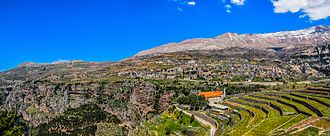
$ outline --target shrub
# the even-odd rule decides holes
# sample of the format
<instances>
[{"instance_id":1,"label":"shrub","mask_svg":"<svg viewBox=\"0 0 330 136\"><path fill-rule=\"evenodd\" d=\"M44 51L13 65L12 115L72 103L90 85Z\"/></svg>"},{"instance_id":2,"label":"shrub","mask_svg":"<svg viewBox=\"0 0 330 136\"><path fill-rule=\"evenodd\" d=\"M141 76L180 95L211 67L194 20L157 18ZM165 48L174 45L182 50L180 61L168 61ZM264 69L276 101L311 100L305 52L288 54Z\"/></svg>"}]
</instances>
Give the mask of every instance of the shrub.
<instances>
[{"instance_id":1,"label":"shrub","mask_svg":"<svg viewBox=\"0 0 330 136\"><path fill-rule=\"evenodd\" d=\"M177 100L177 102L180 104L189 105L193 108L191 109L197 109L202 108L207 106L208 102L209 101L205 100L206 99L200 96L194 95L188 95L190 96L179 97Z\"/></svg>"},{"instance_id":2,"label":"shrub","mask_svg":"<svg viewBox=\"0 0 330 136\"><path fill-rule=\"evenodd\" d=\"M0 135L7 136L16 136L23 135L24 133L24 128L25 124L19 121L21 117L18 115L12 112L4 111L5 112L0 112Z\"/></svg>"}]
</instances>

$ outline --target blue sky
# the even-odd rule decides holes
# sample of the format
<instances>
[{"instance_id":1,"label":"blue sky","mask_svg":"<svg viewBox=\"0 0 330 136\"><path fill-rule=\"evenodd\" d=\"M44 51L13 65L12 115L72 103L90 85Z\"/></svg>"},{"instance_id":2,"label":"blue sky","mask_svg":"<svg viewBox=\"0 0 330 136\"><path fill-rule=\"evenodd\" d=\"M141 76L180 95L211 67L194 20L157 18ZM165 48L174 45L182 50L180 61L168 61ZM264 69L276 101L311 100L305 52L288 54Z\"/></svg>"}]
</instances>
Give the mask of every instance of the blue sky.
<instances>
[{"instance_id":1,"label":"blue sky","mask_svg":"<svg viewBox=\"0 0 330 136\"><path fill-rule=\"evenodd\" d=\"M91 61L117 61L131 56L142 50L147 49L171 42L178 42L189 38L212 37L219 35L226 32L249 33L260 33L299 29L317 25L330 25L328 2L317 5L309 5L305 3L289 3L296 0L280 0L276 3L269 0L195 0L191 1L179 0L0 0L0 45L1 49L0 58L0 70L6 70L15 67L24 62L51 62L61 60L73 60L77 59Z\"/></svg>"}]
</instances>

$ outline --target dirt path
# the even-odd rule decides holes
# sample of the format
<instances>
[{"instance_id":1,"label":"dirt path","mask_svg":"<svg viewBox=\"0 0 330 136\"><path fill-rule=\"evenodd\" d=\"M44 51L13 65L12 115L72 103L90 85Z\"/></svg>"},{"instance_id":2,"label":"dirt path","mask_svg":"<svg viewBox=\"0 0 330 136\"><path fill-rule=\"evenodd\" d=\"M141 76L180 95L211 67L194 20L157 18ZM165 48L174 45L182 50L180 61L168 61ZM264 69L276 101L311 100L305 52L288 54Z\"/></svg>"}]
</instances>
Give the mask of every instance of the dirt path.
<instances>
[{"instance_id":1,"label":"dirt path","mask_svg":"<svg viewBox=\"0 0 330 136\"><path fill-rule=\"evenodd\" d=\"M298 129L305 128L305 127L310 125L316 121L321 119L318 117L312 116L296 124L288 129L289 131L294 129L297 128Z\"/></svg>"},{"instance_id":2,"label":"dirt path","mask_svg":"<svg viewBox=\"0 0 330 136\"><path fill-rule=\"evenodd\" d=\"M276 128L270 131L269 134L273 133L275 131L288 123L299 116L301 115L299 114L295 116L289 120L282 124Z\"/></svg>"},{"instance_id":3,"label":"dirt path","mask_svg":"<svg viewBox=\"0 0 330 136\"><path fill-rule=\"evenodd\" d=\"M173 132L176 134L174 135L181 136L185 136L183 135L178 132Z\"/></svg>"},{"instance_id":4,"label":"dirt path","mask_svg":"<svg viewBox=\"0 0 330 136\"><path fill-rule=\"evenodd\" d=\"M180 111L181 111L187 115L190 116L194 115L195 119L200 123L206 126L210 126L210 136L214 136L216 132L217 128L217 126L214 126L214 124L208 120L213 120L211 119L205 115L201 115L201 113L197 114L195 113L191 113L187 111L183 110L176 106L176 108Z\"/></svg>"},{"instance_id":5,"label":"dirt path","mask_svg":"<svg viewBox=\"0 0 330 136\"><path fill-rule=\"evenodd\" d=\"M262 120L262 121L249 130L242 135L243 136L245 136L257 127L261 125L265 120Z\"/></svg>"}]
</instances>

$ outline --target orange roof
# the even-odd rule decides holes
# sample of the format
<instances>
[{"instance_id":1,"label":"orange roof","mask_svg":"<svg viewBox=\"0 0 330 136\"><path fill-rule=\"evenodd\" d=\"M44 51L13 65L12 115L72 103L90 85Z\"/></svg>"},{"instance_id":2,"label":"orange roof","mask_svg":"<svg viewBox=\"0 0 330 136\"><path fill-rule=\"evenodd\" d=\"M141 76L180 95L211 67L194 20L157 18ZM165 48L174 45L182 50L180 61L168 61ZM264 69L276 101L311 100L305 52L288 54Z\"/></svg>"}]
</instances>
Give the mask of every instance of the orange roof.
<instances>
[{"instance_id":1,"label":"orange roof","mask_svg":"<svg viewBox=\"0 0 330 136\"><path fill-rule=\"evenodd\" d=\"M201 92L197 95L200 96L202 96L206 98L220 97L224 94L223 91L212 91L210 92Z\"/></svg>"}]
</instances>

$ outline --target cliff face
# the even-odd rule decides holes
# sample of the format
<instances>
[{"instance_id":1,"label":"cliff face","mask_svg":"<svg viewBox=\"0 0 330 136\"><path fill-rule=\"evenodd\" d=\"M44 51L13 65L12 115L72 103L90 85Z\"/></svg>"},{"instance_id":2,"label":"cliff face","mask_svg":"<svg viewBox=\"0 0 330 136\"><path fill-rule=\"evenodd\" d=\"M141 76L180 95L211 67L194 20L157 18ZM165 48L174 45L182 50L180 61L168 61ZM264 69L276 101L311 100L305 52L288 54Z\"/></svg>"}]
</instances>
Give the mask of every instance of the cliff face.
<instances>
[{"instance_id":1,"label":"cliff face","mask_svg":"<svg viewBox=\"0 0 330 136\"><path fill-rule=\"evenodd\" d=\"M160 94L153 84L146 82L132 79L128 79L111 74L108 69L109 65L103 65L91 63L80 62L73 64L69 63L57 64L48 64L23 66L6 72L0 73L0 110L11 110L16 111L22 115L25 121L29 122L31 126L37 126L51 121L59 116L69 109L76 108L85 104L96 104L119 118L127 126L133 127L146 119L147 114L151 112L160 112L159 109L155 109L154 105L159 105L160 99L155 96ZM169 100L165 100L164 103L169 103Z\"/></svg>"},{"instance_id":2,"label":"cliff face","mask_svg":"<svg viewBox=\"0 0 330 136\"><path fill-rule=\"evenodd\" d=\"M320 45L315 47L311 47L308 49L300 53L295 54L291 56L290 57L290 62L297 65L300 65L301 67L302 72L305 73L307 72L307 69L315 69L315 71L318 71L325 74L325 75L330 76L330 44L328 43L329 44Z\"/></svg>"}]
</instances>

